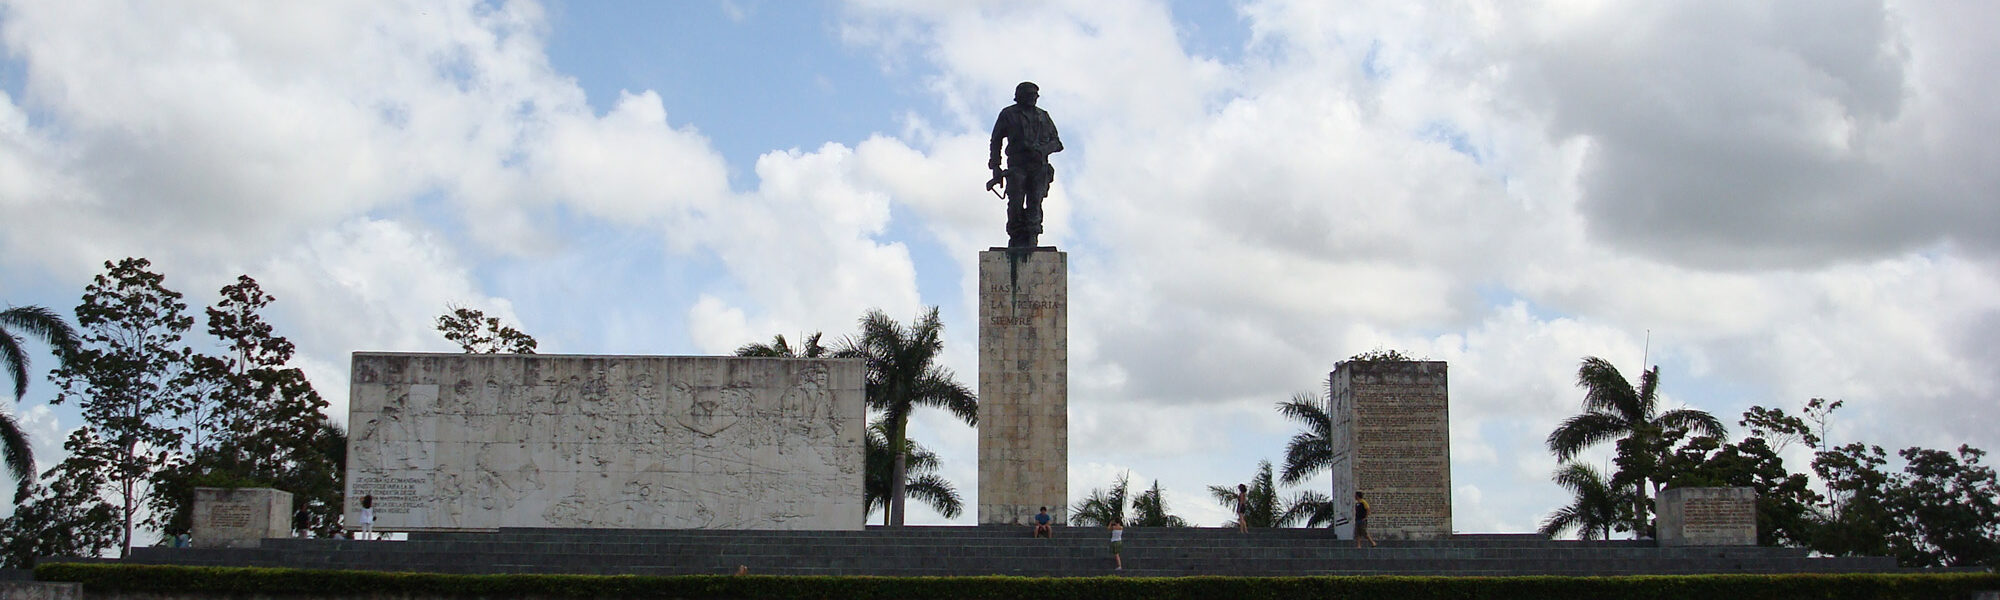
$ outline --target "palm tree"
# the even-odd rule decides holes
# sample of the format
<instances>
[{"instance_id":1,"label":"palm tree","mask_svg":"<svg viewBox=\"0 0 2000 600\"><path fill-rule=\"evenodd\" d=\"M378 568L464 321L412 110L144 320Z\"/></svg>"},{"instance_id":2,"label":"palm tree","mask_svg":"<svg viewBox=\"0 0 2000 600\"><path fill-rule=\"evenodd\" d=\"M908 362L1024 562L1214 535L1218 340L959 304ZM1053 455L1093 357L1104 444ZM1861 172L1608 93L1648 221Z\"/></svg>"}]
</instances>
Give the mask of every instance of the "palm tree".
<instances>
[{"instance_id":1,"label":"palm tree","mask_svg":"<svg viewBox=\"0 0 2000 600\"><path fill-rule=\"evenodd\" d=\"M1629 492L1620 492L1595 469L1579 463L1567 463L1554 474L1554 481L1572 492L1573 504L1558 509L1545 519L1538 531L1549 538L1559 537L1566 529L1575 528L1579 540L1610 539L1612 527L1617 523L1619 509L1628 499Z\"/></svg>"},{"instance_id":2,"label":"palm tree","mask_svg":"<svg viewBox=\"0 0 2000 600\"><path fill-rule=\"evenodd\" d=\"M1184 518L1170 514L1167 509L1159 482L1155 480L1151 488L1132 499L1133 519L1131 525L1149 527L1188 527L1188 523Z\"/></svg>"},{"instance_id":3,"label":"palm tree","mask_svg":"<svg viewBox=\"0 0 2000 600\"><path fill-rule=\"evenodd\" d=\"M1303 425L1303 430L1293 436L1287 446L1280 481L1286 485L1293 485L1331 467L1333 455L1332 438L1332 419L1320 398L1310 393L1297 393L1290 400L1277 405L1279 412L1287 418Z\"/></svg>"},{"instance_id":4,"label":"palm tree","mask_svg":"<svg viewBox=\"0 0 2000 600\"><path fill-rule=\"evenodd\" d=\"M1695 409L1681 409L1659 412L1657 402L1658 366L1644 372L1636 389L1609 362L1597 357L1585 357L1578 370L1578 386L1586 390L1583 413L1566 419L1546 439L1547 446L1560 461L1568 461L1587 448L1609 441L1619 440L1621 470L1612 477L1612 482L1629 481L1637 490L1632 499L1639 520L1651 510L1645 483L1650 482L1655 495L1664 482L1655 478L1658 457L1666 453L1667 448L1659 448L1673 431L1695 433L1720 438L1726 436L1726 426L1709 413ZM1634 523L1634 527L1643 527L1644 523Z\"/></svg>"},{"instance_id":5,"label":"palm tree","mask_svg":"<svg viewBox=\"0 0 2000 600\"><path fill-rule=\"evenodd\" d=\"M895 459L891 472L890 525L903 525L908 452L906 430L911 411L918 406L943 407L968 424L977 426L977 397L969 387L956 381L951 371L933 363L942 352L941 325L938 309L933 306L907 327L900 325L878 309L869 311L861 320L861 335L858 341L850 340L842 353L864 359L867 365L866 397L871 408L881 412L887 428L887 441Z\"/></svg>"},{"instance_id":6,"label":"palm tree","mask_svg":"<svg viewBox=\"0 0 2000 600\"><path fill-rule=\"evenodd\" d=\"M1323 526L1330 527L1336 524L1338 519L1337 506L1328 494L1307 490L1296 494L1285 502L1286 510L1281 521L1288 523L1298 522L1309 528Z\"/></svg>"},{"instance_id":7,"label":"palm tree","mask_svg":"<svg viewBox=\"0 0 2000 600\"><path fill-rule=\"evenodd\" d=\"M23 346L22 334L39 339L51 348L56 359L62 362L78 351L80 344L73 328L55 312L41 306L22 306L0 311L0 367L6 370L14 382L14 395L17 403L24 397L27 388L30 359ZM0 411L0 452L10 475L19 482L33 481L35 474L32 446L11 412Z\"/></svg>"},{"instance_id":8,"label":"palm tree","mask_svg":"<svg viewBox=\"0 0 2000 600\"><path fill-rule=\"evenodd\" d=\"M750 343L736 349L735 355L741 357L808 358L821 358L835 355L832 351L820 343L822 335L819 331L805 337L802 345L796 349L790 346L783 334L775 335L771 343Z\"/></svg>"},{"instance_id":9,"label":"palm tree","mask_svg":"<svg viewBox=\"0 0 2000 600\"><path fill-rule=\"evenodd\" d=\"M1258 472L1249 483L1246 495L1248 506L1243 519L1250 527L1287 527L1311 516L1314 511L1306 503L1311 502L1312 493L1296 495L1289 499L1280 499L1273 480L1273 469L1269 460L1259 462ZM1234 486L1211 485L1209 489L1213 498L1234 513L1237 490ZM1224 525L1233 527L1238 523L1232 519Z\"/></svg>"},{"instance_id":10,"label":"palm tree","mask_svg":"<svg viewBox=\"0 0 2000 600\"><path fill-rule=\"evenodd\" d=\"M1093 489L1090 495L1072 507L1070 521L1072 525L1083 526L1107 526L1112 522L1125 523L1125 509L1129 496L1129 472L1122 475L1108 488Z\"/></svg>"},{"instance_id":11,"label":"palm tree","mask_svg":"<svg viewBox=\"0 0 2000 600\"><path fill-rule=\"evenodd\" d=\"M944 517L955 518L962 512L963 504L953 485L935 472L940 464L936 455L913 440L906 440L910 451L908 457L909 480L906 490L908 494L929 505ZM890 473L895 460L889 449L885 421L878 420L869 425L865 439L866 455L864 478L864 510L870 514L881 508L887 525L890 493L892 489Z\"/></svg>"}]
</instances>

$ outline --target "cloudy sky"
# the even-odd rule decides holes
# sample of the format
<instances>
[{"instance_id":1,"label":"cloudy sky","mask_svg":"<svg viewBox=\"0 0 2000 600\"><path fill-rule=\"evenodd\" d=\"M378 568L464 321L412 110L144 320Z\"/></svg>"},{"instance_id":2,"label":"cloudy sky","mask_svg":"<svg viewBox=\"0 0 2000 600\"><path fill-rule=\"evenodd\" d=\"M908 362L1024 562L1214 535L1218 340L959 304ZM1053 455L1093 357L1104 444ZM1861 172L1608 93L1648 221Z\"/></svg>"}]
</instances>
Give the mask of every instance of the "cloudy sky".
<instances>
[{"instance_id":1,"label":"cloudy sky","mask_svg":"<svg viewBox=\"0 0 2000 600\"><path fill-rule=\"evenodd\" d=\"M1172 510L1211 526L1230 518L1202 489L1244 480L1296 430L1271 408L1296 393L1319 391L1336 361L1378 347L1450 363L1455 525L1461 532L1526 531L1563 500L1541 439L1582 400L1572 378L1582 356L1603 356L1630 373L1659 364L1665 398L1734 420L1751 404L1795 408L1813 396L1847 401L1833 421L1834 442L2000 449L2000 144L1998 4L1976 2L1559 0L1516 2L925 2L154 2L0 1L0 303L71 309L104 261L143 255L198 307L239 274L251 274L278 298L270 315L342 422L351 351L452 351L430 324L452 302L503 316L558 353L719 354L778 333L846 335L869 307L905 320L938 305L947 324L947 365L976 383L975 254L1004 241L1002 204L982 191L987 134L1017 81L1035 80L1065 139L1045 240L1070 252L1071 498L1129 471L1137 484L1160 480ZM918 416L912 432L944 455L946 476L976 495L976 432L935 412ZM50 463L77 416L38 378L18 411Z\"/></svg>"}]
</instances>

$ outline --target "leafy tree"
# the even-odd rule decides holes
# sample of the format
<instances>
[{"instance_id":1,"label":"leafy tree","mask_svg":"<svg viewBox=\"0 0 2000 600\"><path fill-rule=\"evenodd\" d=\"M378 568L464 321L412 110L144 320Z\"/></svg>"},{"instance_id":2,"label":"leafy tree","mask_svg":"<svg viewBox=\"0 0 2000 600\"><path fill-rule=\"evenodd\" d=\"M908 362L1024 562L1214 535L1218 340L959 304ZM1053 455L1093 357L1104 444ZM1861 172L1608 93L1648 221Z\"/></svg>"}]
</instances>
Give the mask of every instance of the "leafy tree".
<instances>
[{"instance_id":1,"label":"leafy tree","mask_svg":"<svg viewBox=\"0 0 2000 600\"><path fill-rule=\"evenodd\" d=\"M1319 510L1317 505L1330 507L1330 501L1312 492L1281 498L1274 482L1272 465L1269 460L1260 461L1258 472L1249 483L1246 493L1248 504L1243 520L1251 527L1286 527L1311 520L1317 514L1323 514L1327 520L1314 522L1315 524L1330 522L1331 510ZM1233 485L1212 485L1208 488L1213 498L1233 513L1235 511L1237 490ZM1232 520L1225 524L1233 527L1238 521Z\"/></svg>"},{"instance_id":2,"label":"leafy tree","mask_svg":"<svg viewBox=\"0 0 2000 600\"><path fill-rule=\"evenodd\" d=\"M1984 451L1961 445L1956 453L1922 448L1908 448L1898 453L1906 462L1900 487L1890 496L1889 511L1898 527L1892 543L1902 565L1927 567L2000 567L2000 483L1993 469L1980 464Z\"/></svg>"},{"instance_id":3,"label":"leafy tree","mask_svg":"<svg viewBox=\"0 0 2000 600\"><path fill-rule=\"evenodd\" d=\"M1286 485L1294 485L1331 467L1333 457L1332 436L1333 422L1321 399L1313 394L1301 393L1294 395L1290 400L1277 405L1280 413L1287 418L1300 423L1304 429L1292 437L1287 445L1280 481Z\"/></svg>"},{"instance_id":4,"label":"leafy tree","mask_svg":"<svg viewBox=\"0 0 2000 600\"><path fill-rule=\"evenodd\" d=\"M1122 474L1107 488L1094 488L1087 497L1079 501L1071 508L1070 523L1077 526L1107 526L1112 523L1126 523L1125 510L1130 497L1129 490L1129 473Z\"/></svg>"},{"instance_id":5,"label":"leafy tree","mask_svg":"<svg viewBox=\"0 0 2000 600\"><path fill-rule=\"evenodd\" d=\"M1956 453L1912 447L1897 453L1906 463L1900 474L1887 469L1887 455L1880 447L1853 442L1817 454L1813 467L1832 491L1827 518L1813 536L1812 550L1831 555L1893 555L1903 567L2000 567L2000 482L1991 468L1979 464L1985 452L1962 445Z\"/></svg>"},{"instance_id":6,"label":"leafy tree","mask_svg":"<svg viewBox=\"0 0 2000 600\"><path fill-rule=\"evenodd\" d=\"M133 524L154 474L167 465L184 434L168 422L186 412L182 391L188 382L191 351L181 344L182 335L193 324L179 293L163 287L164 276L149 271L150 261L129 257L116 263L105 262L107 272L94 277L76 311L82 346L51 375L61 389L53 403L76 403L87 424L73 432L66 445L79 468L89 468L102 477L82 477L76 481L103 484L116 499L120 526L120 557L130 552Z\"/></svg>"},{"instance_id":7,"label":"leafy tree","mask_svg":"<svg viewBox=\"0 0 2000 600\"><path fill-rule=\"evenodd\" d=\"M0 311L0 365L12 379L15 402L19 402L26 392L30 359L23 345L23 335L38 339L50 347L59 361L76 351L78 343L74 329L55 312L41 306L22 306ZM9 473L21 485L16 494L17 501L23 497L36 475L32 446L11 412L0 411L0 459L4 460Z\"/></svg>"},{"instance_id":8,"label":"leafy tree","mask_svg":"<svg viewBox=\"0 0 2000 600\"><path fill-rule=\"evenodd\" d=\"M804 338L803 344L794 349L782 334L775 335L771 343L752 343L739 347L735 352L735 356L746 357L796 358L818 358L836 356L836 353L821 344L822 333L816 332Z\"/></svg>"},{"instance_id":9,"label":"leafy tree","mask_svg":"<svg viewBox=\"0 0 2000 600\"><path fill-rule=\"evenodd\" d=\"M503 326L499 318L486 316L482 311L449 304L447 313L437 318L436 328L448 340L459 344L465 353L482 354L504 353L519 354L534 354L538 342L532 337L510 326Z\"/></svg>"},{"instance_id":10,"label":"leafy tree","mask_svg":"<svg viewBox=\"0 0 2000 600\"><path fill-rule=\"evenodd\" d=\"M953 485L936 473L939 461L935 453L925 448L914 440L906 440L909 449L907 467L909 480L905 489L906 493L929 505L940 514L948 518L956 517L962 512L963 502ZM865 513L872 514L880 508L884 516L884 525L888 525L889 498L892 491L891 476L895 457L888 447L886 421L877 420L869 425L865 439L866 451L864 498Z\"/></svg>"},{"instance_id":11,"label":"leafy tree","mask_svg":"<svg viewBox=\"0 0 2000 600\"><path fill-rule=\"evenodd\" d=\"M1659 464L1662 457L1670 452L1673 442L1688 433L1717 437L1726 436L1726 427L1709 413L1695 409L1679 409L1661 412L1657 404L1658 368L1647 369L1636 388L1609 362L1597 357L1586 357L1578 370L1578 385L1586 390L1583 413L1566 419L1547 437L1546 444L1559 461L1567 461L1588 448L1607 441L1617 441L1616 463L1619 467L1610 480L1613 486L1633 488L1631 516L1626 525L1638 531L1649 527L1652 508L1650 500L1666 482Z\"/></svg>"},{"instance_id":12,"label":"leafy tree","mask_svg":"<svg viewBox=\"0 0 2000 600\"><path fill-rule=\"evenodd\" d=\"M1900 483L1884 469L1887 461L1885 452L1878 446L1851 443L1816 453L1812 466L1815 472L1826 484L1829 491L1826 516L1814 530L1811 547L1817 551L1834 556L1879 556L1896 554L1890 544L1894 521L1890 506L1893 493Z\"/></svg>"},{"instance_id":13,"label":"leafy tree","mask_svg":"<svg viewBox=\"0 0 2000 600\"><path fill-rule=\"evenodd\" d=\"M1183 518L1169 513L1159 482L1154 480L1152 487L1132 499L1133 519L1131 525L1146 527L1186 527L1190 524Z\"/></svg>"},{"instance_id":14,"label":"leafy tree","mask_svg":"<svg viewBox=\"0 0 2000 600\"><path fill-rule=\"evenodd\" d=\"M882 414L888 446L894 457L891 472L889 523L895 527L903 524L909 454L906 431L911 410L923 406L944 408L969 425L977 425L977 397L970 388L956 380L950 370L934 363L942 351L942 328L937 307L932 307L905 328L878 310L871 310L861 320L861 334L859 340L850 340L844 353L864 359L867 365L866 396L870 407Z\"/></svg>"},{"instance_id":15,"label":"leafy tree","mask_svg":"<svg viewBox=\"0 0 2000 600\"><path fill-rule=\"evenodd\" d=\"M1786 414L1783 410L1752 406L1738 423L1748 429L1749 435L1737 442L1725 444L1715 436L1700 436L1690 440L1662 462L1662 478L1669 479L1669 487L1701 487L1732 486L1749 487L1756 491L1757 528L1759 543L1765 545L1803 546L1809 543L1817 520L1815 510L1824 498L1814 491L1808 478L1787 468L1779 452L1795 441L1816 447L1820 440L1804 419Z\"/></svg>"},{"instance_id":16,"label":"leafy tree","mask_svg":"<svg viewBox=\"0 0 2000 600\"><path fill-rule=\"evenodd\" d=\"M98 491L106 486L105 471L90 464L92 458L74 456L46 474L47 486L31 481L24 486L30 490L12 515L0 522L0 568L31 568L39 557L96 557L120 542L118 508L100 498ZM69 445L74 445L76 438L71 438Z\"/></svg>"},{"instance_id":17,"label":"leafy tree","mask_svg":"<svg viewBox=\"0 0 2000 600\"><path fill-rule=\"evenodd\" d=\"M1576 529L1578 540L1610 539L1613 526L1619 521L1621 508L1629 505L1631 491L1615 488L1603 475L1589 466L1577 463L1567 463L1554 474L1554 482L1571 491L1573 498L1571 505L1560 508L1545 518L1537 532L1552 538L1559 537L1565 530Z\"/></svg>"},{"instance_id":18,"label":"leafy tree","mask_svg":"<svg viewBox=\"0 0 2000 600\"><path fill-rule=\"evenodd\" d=\"M339 455L344 456L344 436L324 415L325 403L299 368L287 368L296 347L264 320L260 312L276 300L247 275L221 289L218 304L207 310L208 333L221 341L226 353L221 358L196 354L191 361L203 383L190 389L208 401L189 401L191 419L184 419L180 428L188 445L158 477L149 504L154 510L152 523L165 537L189 531L194 487L274 487L293 492L296 508L305 507L323 535L334 532L345 469L328 447L330 435L343 440Z\"/></svg>"}]
</instances>

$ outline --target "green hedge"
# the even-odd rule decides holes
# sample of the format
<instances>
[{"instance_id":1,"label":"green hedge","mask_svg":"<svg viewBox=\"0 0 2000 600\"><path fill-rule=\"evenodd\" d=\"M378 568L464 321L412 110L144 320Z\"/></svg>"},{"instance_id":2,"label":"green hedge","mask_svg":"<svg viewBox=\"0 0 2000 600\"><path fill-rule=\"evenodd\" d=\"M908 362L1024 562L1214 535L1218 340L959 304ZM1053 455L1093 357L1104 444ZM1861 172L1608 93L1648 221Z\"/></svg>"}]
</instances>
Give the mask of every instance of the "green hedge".
<instances>
[{"instance_id":1,"label":"green hedge","mask_svg":"<svg viewBox=\"0 0 2000 600\"><path fill-rule=\"evenodd\" d=\"M366 598L382 595L505 598L730 598L983 599L1074 598L1139 599L1214 598L1267 599L1288 598L1413 600L1456 599L1597 599L1602 598L1736 600L1777 599L1965 599L1975 591L2000 590L2000 576L1992 573L1721 575L1601 577L1186 577L1182 578L866 577L725 576L457 575L423 573L68 563L43 563L34 570L39 581L81 582L87 592L126 592L287 595Z\"/></svg>"}]
</instances>

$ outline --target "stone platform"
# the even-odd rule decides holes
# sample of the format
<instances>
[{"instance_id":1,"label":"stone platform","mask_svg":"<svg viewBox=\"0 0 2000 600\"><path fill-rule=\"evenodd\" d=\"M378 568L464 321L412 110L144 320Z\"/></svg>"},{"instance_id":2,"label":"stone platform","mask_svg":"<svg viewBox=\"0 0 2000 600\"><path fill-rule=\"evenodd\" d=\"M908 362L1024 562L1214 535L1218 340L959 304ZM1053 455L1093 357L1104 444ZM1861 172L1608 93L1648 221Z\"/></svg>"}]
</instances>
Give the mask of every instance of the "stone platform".
<instances>
[{"instance_id":1,"label":"stone platform","mask_svg":"<svg viewBox=\"0 0 2000 600\"><path fill-rule=\"evenodd\" d=\"M1054 540L1031 538L1025 526L915 526L896 529L873 527L860 531L769 531L505 529L495 533L414 533L408 541L269 539L258 548L135 548L129 561L137 563L440 572L444 573L727 574L744 565L755 575L977 576L1095 576L1113 574L1103 529L1058 528ZM1125 536L1125 570L1116 574L1134 576L1458 575L1473 576L1843 572L1884 572L1898 570L1891 558L1809 558L1803 549L1752 547L1661 547L1650 541L1585 542L1549 540L1532 535L1460 535L1438 540L1382 542L1379 547L1359 549L1321 529L1268 529L1244 533L1222 528L1129 528Z\"/></svg>"}]
</instances>

